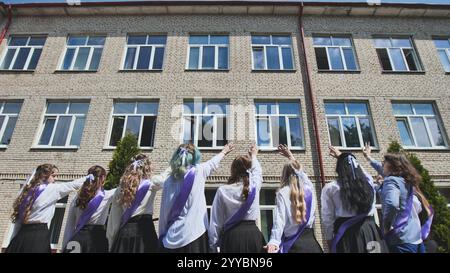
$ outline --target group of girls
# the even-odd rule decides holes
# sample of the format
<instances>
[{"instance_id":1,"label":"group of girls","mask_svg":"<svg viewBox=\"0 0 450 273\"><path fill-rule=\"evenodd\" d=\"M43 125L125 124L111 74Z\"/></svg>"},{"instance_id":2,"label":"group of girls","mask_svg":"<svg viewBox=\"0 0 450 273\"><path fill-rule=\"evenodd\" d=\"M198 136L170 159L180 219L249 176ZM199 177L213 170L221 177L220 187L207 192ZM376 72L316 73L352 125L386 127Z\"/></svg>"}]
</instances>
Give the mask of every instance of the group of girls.
<instances>
[{"instance_id":1,"label":"group of girls","mask_svg":"<svg viewBox=\"0 0 450 273\"><path fill-rule=\"evenodd\" d=\"M50 164L39 165L14 202L12 218L14 229L6 252L50 252L50 237L49 226L54 214L56 202L74 191L79 191L70 204L63 240L63 252L164 253L204 253L208 252L237 253L279 252L284 253L323 253L322 248L314 236L314 226L317 203L314 187L298 161L284 144L278 147L279 154L289 160L282 169L280 188L276 195L276 212L270 239L267 244L256 223L259 216L259 195L263 180L256 145L252 145L246 154L238 156L232 162L228 182L217 189L211 211L211 220L208 219L205 195L205 181L219 166L222 159L234 150L234 144L226 144L222 151L206 162L201 163L201 152L192 144L182 144L174 152L168 168L160 174L154 175L154 166L146 155L140 154L133 158L121 178L117 188L105 191L106 169L97 165L90 168L86 177L65 183L54 183L58 173L57 167ZM327 184L322 191L322 220L325 236L332 252L367 252L370 242L386 242L391 252L425 252L422 242L427 228L422 228L418 214L424 210L429 216L426 224L431 225L432 210L418 187L421 178L405 157L400 155L386 155L383 164L371 159L370 147L366 146L364 154L371 164L385 179L381 186L374 182L371 176L364 172L352 154L344 154L334 147L330 147L330 154L337 159L337 180ZM381 193L383 217L381 234L374 221L376 191ZM153 210L156 193L162 189L158 235L154 224Z\"/></svg>"}]
</instances>

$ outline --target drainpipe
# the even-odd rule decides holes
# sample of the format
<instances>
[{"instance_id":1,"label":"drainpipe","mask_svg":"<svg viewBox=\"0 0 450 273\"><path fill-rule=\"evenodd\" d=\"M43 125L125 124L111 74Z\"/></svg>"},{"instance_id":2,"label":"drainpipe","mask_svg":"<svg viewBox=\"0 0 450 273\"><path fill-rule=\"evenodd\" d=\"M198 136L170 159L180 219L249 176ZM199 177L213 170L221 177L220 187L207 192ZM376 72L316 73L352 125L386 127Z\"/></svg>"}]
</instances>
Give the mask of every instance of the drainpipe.
<instances>
[{"instance_id":1,"label":"drainpipe","mask_svg":"<svg viewBox=\"0 0 450 273\"><path fill-rule=\"evenodd\" d=\"M320 173L320 180L322 187L325 185L325 177L323 161L321 145L320 144L320 136L318 126L317 115L315 105L315 98L314 93L312 89L311 78L307 55L306 53L305 38L303 22L303 9L304 5L302 1L300 8L299 17L299 22L301 38L302 50L303 56L305 63L305 70L307 77L307 87L309 95L311 108L312 108L312 118L313 132L315 139L316 149L318 156L319 165Z\"/></svg>"},{"instance_id":2,"label":"drainpipe","mask_svg":"<svg viewBox=\"0 0 450 273\"><path fill-rule=\"evenodd\" d=\"M2 42L8 31L9 27L11 23L12 17L12 8L11 4L9 5L8 6L8 17L7 22L5 26L0 34L0 46Z\"/></svg>"}]
</instances>

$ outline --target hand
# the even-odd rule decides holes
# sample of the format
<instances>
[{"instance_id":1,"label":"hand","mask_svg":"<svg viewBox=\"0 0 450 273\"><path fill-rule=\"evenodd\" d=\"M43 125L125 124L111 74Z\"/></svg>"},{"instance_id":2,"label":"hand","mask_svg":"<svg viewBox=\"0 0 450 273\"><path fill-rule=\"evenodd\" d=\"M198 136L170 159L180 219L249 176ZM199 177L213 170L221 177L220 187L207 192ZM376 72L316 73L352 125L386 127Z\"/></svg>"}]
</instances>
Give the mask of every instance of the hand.
<instances>
[{"instance_id":1,"label":"hand","mask_svg":"<svg viewBox=\"0 0 450 273\"><path fill-rule=\"evenodd\" d=\"M377 184L382 185L384 180L383 181L383 177L380 175L378 175L375 182Z\"/></svg>"},{"instance_id":2,"label":"hand","mask_svg":"<svg viewBox=\"0 0 450 273\"><path fill-rule=\"evenodd\" d=\"M252 144L248 151L248 152L251 157L256 156L257 156L258 152L258 149L256 144Z\"/></svg>"},{"instance_id":3,"label":"hand","mask_svg":"<svg viewBox=\"0 0 450 273\"><path fill-rule=\"evenodd\" d=\"M264 250L265 248L267 252L270 253L278 253L279 249L280 248L276 245L272 244L266 244L268 245L264 246Z\"/></svg>"},{"instance_id":4,"label":"hand","mask_svg":"<svg viewBox=\"0 0 450 273\"><path fill-rule=\"evenodd\" d=\"M364 144L366 145L365 146L362 151L364 156L366 159L370 159L371 157L371 151L372 149L369 142L368 142Z\"/></svg>"},{"instance_id":5,"label":"hand","mask_svg":"<svg viewBox=\"0 0 450 273\"><path fill-rule=\"evenodd\" d=\"M231 142L227 144L226 144L221 152L225 155L229 154L230 152L234 150L235 147L233 143Z\"/></svg>"},{"instance_id":6,"label":"hand","mask_svg":"<svg viewBox=\"0 0 450 273\"><path fill-rule=\"evenodd\" d=\"M342 153L341 153L339 149L335 147L330 145L329 148L330 152L329 155L337 159Z\"/></svg>"},{"instance_id":7,"label":"hand","mask_svg":"<svg viewBox=\"0 0 450 273\"><path fill-rule=\"evenodd\" d=\"M286 145L282 144L281 143L278 147L278 150L279 154L289 159L295 159L292 153Z\"/></svg>"}]
</instances>

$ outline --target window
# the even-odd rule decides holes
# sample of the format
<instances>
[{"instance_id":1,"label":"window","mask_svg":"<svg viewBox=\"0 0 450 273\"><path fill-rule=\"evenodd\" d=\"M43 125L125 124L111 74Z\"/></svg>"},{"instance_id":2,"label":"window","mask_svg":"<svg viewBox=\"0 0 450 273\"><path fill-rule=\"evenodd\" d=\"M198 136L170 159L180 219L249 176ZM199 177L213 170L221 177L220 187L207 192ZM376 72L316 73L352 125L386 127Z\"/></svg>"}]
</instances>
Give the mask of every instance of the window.
<instances>
[{"instance_id":1,"label":"window","mask_svg":"<svg viewBox=\"0 0 450 273\"><path fill-rule=\"evenodd\" d=\"M18 115L21 109L22 103L20 102L7 101L5 102L0 101L0 147L6 147L10 143L13 132L17 121Z\"/></svg>"},{"instance_id":2,"label":"window","mask_svg":"<svg viewBox=\"0 0 450 273\"><path fill-rule=\"evenodd\" d=\"M34 70L36 67L40 57L44 45L46 40L46 36L36 36L11 36L8 41L8 45L1 62L0 69L5 70Z\"/></svg>"},{"instance_id":3,"label":"window","mask_svg":"<svg viewBox=\"0 0 450 273\"><path fill-rule=\"evenodd\" d=\"M436 48L437 48L440 59L445 71L450 73L450 38L435 38L434 41Z\"/></svg>"},{"instance_id":4,"label":"window","mask_svg":"<svg viewBox=\"0 0 450 273\"><path fill-rule=\"evenodd\" d=\"M47 105L46 110L40 132L40 137L37 146L42 147L55 148L53 147L75 148L79 148L87 114L89 106L89 102L65 102L48 102Z\"/></svg>"},{"instance_id":5,"label":"window","mask_svg":"<svg viewBox=\"0 0 450 273\"><path fill-rule=\"evenodd\" d=\"M387 37L383 38L375 38L374 41L379 60L382 66L383 71L422 71L421 65L413 45L411 38Z\"/></svg>"},{"instance_id":6,"label":"window","mask_svg":"<svg viewBox=\"0 0 450 273\"><path fill-rule=\"evenodd\" d=\"M106 37L104 36L82 36L70 35L67 40L67 44L61 66L60 65L60 70L88 71L96 71L99 65L102 52Z\"/></svg>"},{"instance_id":7,"label":"window","mask_svg":"<svg viewBox=\"0 0 450 273\"><path fill-rule=\"evenodd\" d=\"M300 105L299 101L255 101L256 113L256 138L257 145L261 148L275 149L280 144L285 144L292 148L303 148L304 146L303 127L301 117Z\"/></svg>"},{"instance_id":8,"label":"window","mask_svg":"<svg viewBox=\"0 0 450 273\"><path fill-rule=\"evenodd\" d=\"M229 65L229 35L190 35L189 39L189 43L187 63L187 69L196 70L200 70L204 69L211 70L227 70Z\"/></svg>"},{"instance_id":9,"label":"window","mask_svg":"<svg viewBox=\"0 0 450 273\"><path fill-rule=\"evenodd\" d=\"M271 231L274 223L276 206L276 190L272 189L261 189L260 194L260 228L263 235L267 243L270 239Z\"/></svg>"},{"instance_id":10,"label":"window","mask_svg":"<svg viewBox=\"0 0 450 273\"><path fill-rule=\"evenodd\" d=\"M51 248L53 249L57 249L57 246L60 238L62 234L62 226L64 218L64 216L69 196L67 196L57 201L55 211L54 217L52 219L49 230L50 232L51 244Z\"/></svg>"},{"instance_id":11,"label":"window","mask_svg":"<svg viewBox=\"0 0 450 273\"><path fill-rule=\"evenodd\" d=\"M218 148L222 147L228 143L228 122L227 118L229 110L229 102L216 100L206 101L201 101L201 102L186 100L183 106L183 143L192 143L200 148Z\"/></svg>"},{"instance_id":12,"label":"window","mask_svg":"<svg viewBox=\"0 0 450 273\"><path fill-rule=\"evenodd\" d=\"M331 145L344 148L358 148L362 147L369 142L372 147L376 146L374 130L372 125L372 121L367 104L363 102L325 102L325 109L329 134Z\"/></svg>"},{"instance_id":13,"label":"window","mask_svg":"<svg viewBox=\"0 0 450 273\"><path fill-rule=\"evenodd\" d=\"M401 140L403 145L408 148L427 147L431 148L434 147L438 147L442 148L447 146L446 140L444 134L443 128L434 106L432 103L393 103L393 109L400 135Z\"/></svg>"},{"instance_id":14,"label":"window","mask_svg":"<svg viewBox=\"0 0 450 273\"><path fill-rule=\"evenodd\" d=\"M252 35L251 39L252 45L252 70L294 70L293 61L292 45L291 36L287 35Z\"/></svg>"},{"instance_id":15,"label":"window","mask_svg":"<svg viewBox=\"0 0 450 273\"><path fill-rule=\"evenodd\" d=\"M357 70L358 66L356 60L354 48L351 37L345 36L317 36L313 38L313 42L317 61L317 66L319 70Z\"/></svg>"},{"instance_id":16,"label":"window","mask_svg":"<svg viewBox=\"0 0 450 273\"><path fill-rule=\"evenodd\" d=\"M127 42L125 52L125 56L123 66L123 70L162 70L164 57L164 54L167 37L166 35L129 35L127 38Z\"/></svg>"},{"instance_id":17,"label":"window","mask_svg":"<svg viewBox=\"0 0 450 273\"><path fill-rule=\"evenodd\" d=\"M156 122L158 110L158 102L154 101L123 101L121 102L115 102L113 107L112 122L109 140L109 147L116 147L118 142L128 133L132 134L137 138L139 146L142 148L150 148L154 146L154 139L156 126Z\"/></svg>"}]
</instances>

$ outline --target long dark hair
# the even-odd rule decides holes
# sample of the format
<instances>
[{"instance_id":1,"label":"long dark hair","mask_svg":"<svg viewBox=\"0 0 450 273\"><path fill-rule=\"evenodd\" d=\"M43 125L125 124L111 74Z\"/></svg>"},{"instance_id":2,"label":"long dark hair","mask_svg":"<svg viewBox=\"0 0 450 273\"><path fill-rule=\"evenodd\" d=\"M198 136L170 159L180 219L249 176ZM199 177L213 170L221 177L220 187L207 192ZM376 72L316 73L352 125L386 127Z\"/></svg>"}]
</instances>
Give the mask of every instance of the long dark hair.
<instances>
[{"instance_id":1,"label":"long dark hair","mask_svg":"<svg viewBox=\"0 0 450 273\"><path fill-rule=\"evenodd\" d=\"M238 182L242 179L243 183L243 187L242 196L243 200L247 200L249 193L249 175L246 171L251 168L252 164L252 160L249 155L245 155L243 156L237 156L233 161L231 165L231 175L228 180L227 184L232 184Z\"/></svg>"},{"instance_id":2,"label":"long dark hair","mask_svg":"<svg viewBox=\"0 0 450 273\"><path fill-rule=\"evenodd\" d=\"M349 161L351 156L356 162L356 159L352 153L344 153L339 156L336 167L336 171L338 175L337 181L340 187L340 195L343 205L346 210L355 211L359 214L368 212L373 203L374 197L374 192L372 186L368 182L366 177L362 169L359 165L353 170L352 164Z\"/></svg>"},{"instance_id":3,"label":"long dark hair","mask_svg":"<svg viewBox=\"0 0 450 273\"><path fill-rule=\"evenodd\" d=\"M102 166L96 165L91 167L88 171L88 175L91 174L94 176L94 181L91 181L87 178L83 185L79 191L78 197L76 201L76 206L83 210L87 207L89 203L95 196L100 188L102 188L103 184L104 177L106 176L106 170Z\"/></svg>"}]
</instances>

